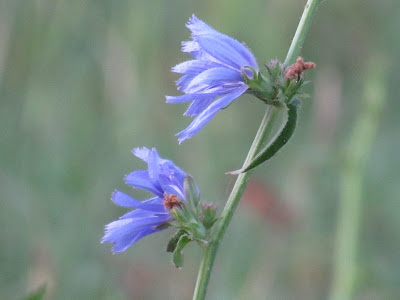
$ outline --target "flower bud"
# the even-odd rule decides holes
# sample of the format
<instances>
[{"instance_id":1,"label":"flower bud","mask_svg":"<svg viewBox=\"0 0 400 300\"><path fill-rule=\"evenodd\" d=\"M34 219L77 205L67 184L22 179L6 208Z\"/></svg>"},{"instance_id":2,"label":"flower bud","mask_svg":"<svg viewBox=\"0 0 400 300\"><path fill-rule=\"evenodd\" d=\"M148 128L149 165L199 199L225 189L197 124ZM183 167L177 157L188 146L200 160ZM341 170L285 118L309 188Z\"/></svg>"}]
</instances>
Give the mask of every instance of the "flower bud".
<instances>
[{"instance_id":1,"label":"flower bud","mask_svg":"<svg viewBox=\"0 0 400 300\"><path fill-rule=\"evenodd\" d=\"M271 82L273 82L276 84L281 83L282 79L284 66L280 61L275 59L276 60L272 60L267 64L265 66L267 69Z\"/></svg>"},{"instance_id":2,"label":"flower bud","mask_svg":"<svg viewBox=\"0 0 400 300\"><path fill-rule=\"evenodd\" d=\"M193 214L197 214L197 209L200 199L199 191L196 184L191 176L186 176L184 180L184 186L185 196L191 210Z\"/></svg>"},{"instance_id":3,"label":"flower bud","mask_svg":"<svg viewBox=\"0 0 400 300\"><path fill-rule=\"evenodd\" d=\"M207 229L211 228L218 218L216 218L216 209L215 205L211 204L203 204L202 206L201 204L202 216L202 222L205 228Z\"/></svg>"}]
</instances>

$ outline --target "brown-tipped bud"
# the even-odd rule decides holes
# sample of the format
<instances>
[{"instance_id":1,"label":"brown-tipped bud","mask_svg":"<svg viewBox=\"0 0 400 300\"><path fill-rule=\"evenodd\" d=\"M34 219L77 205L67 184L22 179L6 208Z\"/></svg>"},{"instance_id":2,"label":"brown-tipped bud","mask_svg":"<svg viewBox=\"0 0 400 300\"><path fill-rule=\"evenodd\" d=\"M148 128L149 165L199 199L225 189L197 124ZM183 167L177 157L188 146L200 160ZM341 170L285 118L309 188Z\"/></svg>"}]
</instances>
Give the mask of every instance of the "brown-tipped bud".
<instances>
[{"instance_id":1,"label":"brown-tipped bud","mask_svg":"<svg viewBox=\"0 0 400 300\"><path fill-rule=\"evenodd\" d=\"M284 77L290 79L290 80L295 79L300 79L304 70L312 69L316 67L316 64L313 62L304 62L303 58L302 57L298 57L295 63L287 67L285 71Z\"/></svg>"},{"instance_id":2,"label":"brown-tipped bud","mask_svg":"<svg viewBox=\"0 0 400 300\"><path fill-rule=\"evenodd\" d=\"M177 195L171 194L165 194L164 197L163 201L164 207L168 210L170 210L177 206L177 207L182 208L182 201L180 200L179 199Z\"/></svg>"}]
</instances>

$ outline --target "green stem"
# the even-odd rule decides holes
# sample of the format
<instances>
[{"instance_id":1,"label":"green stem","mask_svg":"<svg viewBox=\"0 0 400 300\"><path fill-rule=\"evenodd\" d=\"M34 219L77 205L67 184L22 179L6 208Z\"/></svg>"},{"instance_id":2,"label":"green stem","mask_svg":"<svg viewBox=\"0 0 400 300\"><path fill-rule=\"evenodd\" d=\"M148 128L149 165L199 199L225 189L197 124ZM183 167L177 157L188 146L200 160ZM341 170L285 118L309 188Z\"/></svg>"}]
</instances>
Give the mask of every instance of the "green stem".
<instances>
[{"instance_id":1,"label":"green stem","mask_svg":"<svg viewBox=\"0 0 400 300\"><path fill-rule=\"evenodd\" d=\"M301 18L289 49L284 63L286 66L292 64L299 55L305 39L307 33L309 29L312 22L312 17L313 19L315 13L318 6L322 0L308 0L306 4Z\"/></svg>"},{"instance_id":2,"label":"green stem","mask_svg":"<svg viewBox=\"0 0 400 300\"><path fill-rule=\"evenodd\" d=\"M204 255L200 267L193 297L194 300L201 300L205 299L208 284L219 245L236 209L249 178L250 172L246 172L239 175L238 176L234 186L224 208L219 221L213 238L204 250ZM312 18L316 10L317 6L322 0L308 0L288 53L284 63L287 65L292 63L299 54L307 32L310 26ZM272 125L277 116L280 108L268 105L266 112L247 156L243 165L246 166L253 159L260 149L267 135L270 134Z\"/></svg>"},{"instance_id":3,"label":"green stem","mask_svg":"<svg viewBox=\"0 0 400 300\"><path fill-rule=\"evenodd\" d=\"M204 250L204 256L200 267L197 281L193 297L193 299L200 300L205 299L208 284L216 254L220 242L233 215L248 181L250 172L246 172L239 175L237 179L223 211L216 230L214 237L207 247ZM267 133L271 131L273 121L277 116L280 109L277 107L269 105L260 126L249 152L245 161L244 165L248 164L258 152L262 145Z\"/></svg>"},{"instance_id":4,"label":"green stem","mask_svg":"<svg viewBox=\"0 0 400 300\"><path fill-rule=\"evenodd\" d=\"M385 97L384 83L385 65L381 60L374 59L370 61L367 72L364 96L362 97L363 101L360 106L360 112L350 138L350 142L346 152L345 163L342 168L340 186L340 200L337 225L337 239L335 244L333 276L333 280L330 298L332 300L351 300L357 275L357 267L356 262L359 237L359 230L361 222L362 202L362 190L363 176L369 153L375 137L383 101Z\"/></svg>"}]
</instances>

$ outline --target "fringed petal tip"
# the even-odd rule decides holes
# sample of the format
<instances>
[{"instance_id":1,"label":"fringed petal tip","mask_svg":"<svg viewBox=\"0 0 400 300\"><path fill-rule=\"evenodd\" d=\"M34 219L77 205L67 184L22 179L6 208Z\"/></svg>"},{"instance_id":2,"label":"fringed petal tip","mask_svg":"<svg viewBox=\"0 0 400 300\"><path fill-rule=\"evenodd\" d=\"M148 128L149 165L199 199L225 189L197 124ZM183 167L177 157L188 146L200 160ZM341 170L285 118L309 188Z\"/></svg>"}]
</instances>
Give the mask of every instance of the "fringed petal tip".
<instances>
[{"instance_id":1,"label":"fringed petal tip","mask_svg":"<svg viewBox=\"0 0 400 300\"><path fill-rule=\"evenodd\" d=\"M197 18L197 16L193 13L191 17L189 19L186 24L186 27L190 29L191 26L195 26L197 23L202 22L201 20Z\"/></svg>"},{"instance_id":2,"label":"fringed petal tip","mask_svg":"<svg viewBox=\"0 0 400 300\"><path fill-rule=\"evenodd\" d=\"M150 151L154 149L154 148L150 150L149 148L145 147L136 147L131 150L132 154L141 159L145 161L145 157L146 159Z\"/></svg>"},{"instance_id":3,"label":"fringed petal tip","mask_svg":"<svg viewBox=\"0 0 400 300\"><path fill-rule=\"evenodd\" d=\"M185 140L190 138L192 136L187 135L180 137L179 137L179 133L175 135L178 136L179 138L178 139L178 143L179 145L182 144L183 140L184 142Z\"/></svg>"}]
</instances>

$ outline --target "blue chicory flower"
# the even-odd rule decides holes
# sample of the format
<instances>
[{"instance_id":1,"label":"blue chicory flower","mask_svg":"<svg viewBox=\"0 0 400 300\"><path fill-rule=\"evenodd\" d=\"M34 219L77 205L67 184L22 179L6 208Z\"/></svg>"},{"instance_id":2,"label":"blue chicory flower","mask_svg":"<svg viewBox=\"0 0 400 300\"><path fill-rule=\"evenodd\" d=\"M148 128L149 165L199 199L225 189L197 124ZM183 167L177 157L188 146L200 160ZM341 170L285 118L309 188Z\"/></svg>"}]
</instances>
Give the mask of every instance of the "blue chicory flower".
<instances>
[{"instance_id":1,"label":"blue chicory flower","mask_svg":"<svg viewBox=\"0 0 400 300\"><path fill-rule=\"evenodd\" d=\"M181 201L186 201L184 189L184 180L187 175L182 169L177 166L171 161L160 157L156 149L137 148L132 151L134 155L146 162L148 165L148 170L138 170L128 174L125 178L125 183L137 189L143 189L152 193L156 196L144 201L140 201L120 191L116 190L112 195L111 200L116 204L122 207L134 208L135 209L122 216L117 220L110 223L105 226L105 234L102 239L102 243L107 242L113 243L113 251L114 253L123 251L142 238L150 234L166 229L173 218L169 212L168 208L171 208L171 203L166 203L166 200L171 199Z\"/></svg>"},{"instance_id":2,"label":"blue chicory flower","mask_svg":"<svg viewBox=\"0 0 400 300\"><path fill-rule=\"evenodd\" d=\"M218 111L226 107L234 100L247 91L248 87L242 78L242 72L246 72L247 66L258 72L258 65L255 58L249 49L245 45L234 39L217 31L193 15L186 25L192 32L191 37L193 41L188 41L182 42L182 51L190 54L196 59L183 62L172 68L173 72L184 74L177 82L178 89L186 94L179 96L166 96L167 103L179 103L193 101L184 115L197 116L187 128L177 134L179 143L191 137L199 131L205 124L211 120Z\"/></svg>"}]
</instances>

